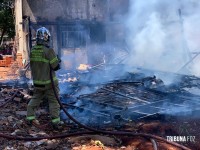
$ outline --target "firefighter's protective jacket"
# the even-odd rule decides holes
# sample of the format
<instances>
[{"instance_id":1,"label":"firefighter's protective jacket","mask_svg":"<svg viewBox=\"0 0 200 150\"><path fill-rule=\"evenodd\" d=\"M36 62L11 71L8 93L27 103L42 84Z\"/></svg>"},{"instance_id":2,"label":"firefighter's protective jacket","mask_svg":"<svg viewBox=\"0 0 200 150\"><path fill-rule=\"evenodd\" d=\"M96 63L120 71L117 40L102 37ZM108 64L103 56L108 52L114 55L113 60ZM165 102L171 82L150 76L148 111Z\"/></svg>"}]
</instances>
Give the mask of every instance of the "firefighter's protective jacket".
<instances>
[{"instance_id":1,"label":"firefighter's protective jacket","mask_svg":"<svg viewBox=\"0 0 200 150\"><path fill-rule=\"evenodd\" d=\"M35 87L49 87L51 86L50 73L50 66L52 69L53 79L55 84L58 84L58 81L55 75L55 71L54 70L58 69L59 63L59 61L53 49L47 47L43 45L37 45L33 47L30 54L30 65L32 73L33 81Z\"/></svg>"}]
</instances>

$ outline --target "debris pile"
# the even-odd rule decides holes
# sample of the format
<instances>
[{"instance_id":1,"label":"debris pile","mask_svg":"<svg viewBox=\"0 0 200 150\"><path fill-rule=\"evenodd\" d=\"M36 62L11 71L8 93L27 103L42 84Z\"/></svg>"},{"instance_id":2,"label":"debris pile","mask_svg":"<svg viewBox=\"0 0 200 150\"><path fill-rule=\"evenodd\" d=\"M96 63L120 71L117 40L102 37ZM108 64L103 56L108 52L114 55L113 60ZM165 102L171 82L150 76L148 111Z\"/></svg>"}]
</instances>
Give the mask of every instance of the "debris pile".
<instances>
[{"instance_id":1,"label":"debris pile","mask_svg":"<svg viewBox=\"0 0 200 150\"><path fill-rule=\"evenodd\" d=\"M16 86L18 84L0 84L0 111L1 115L0 130L1 134L12 136L18 136L28 138L42 138L35 141L31 140L14 141L2 138L1 136L0 140L1 144L0 149L70 149L74 150L91 149L91 150L98 149L120 150L139 149L172 149L176 150L180 149L172 144L153 138L149 139L142 136L142 133L156 135L164 139L168 136L189 135L195 136L196 140L195 142L178 143L192 149L199 149L199 137L198 133L200 133L198 126L200 125L198 119L184 118L177 116L163 114L158 111L160 106L154 106L153 104L164 101L174 104L175 98L177 101L177 96L181 96L183 103L188 102L189 96L187 92L183 93L183 91L174 86L173 87L176 92L170 92L167 87L163 87L163 82L154 76L147 78L140 74L140 78L134 74L128 74L129 76L116 80L108 81L102 84L97 83L92 85L86 85L86 82L79 76L76 81L67 83L67 89L73 88L73 92L61 94L63 104L66 108L66 110L83 123L106 131L125 131L140 135L131 137L129 136L120 136L102 135L95 133L92 135L72 122L67 118L64 119L65 123L65 128L61 131L52 130L51 126L48 124L49 120L48 108L45 99L36 113L36 114L42 126L29 126L25 121L27 104L31 97L33 91L23 84ZM81 90L91 89L95 90L90 93L86 90L86 94ZM69 134L74 134L74 137L68 137ZM156 88L162 89L160 92ZM174 94L174 99L170 96ZM51 138L43 138L44 137L53 137ZM180 84L183 86L188 84ZM198 97L194 97L193 101ZM62 76L64 81L65 76ZM181 106L175 105L178 107L183 107ZM165 92L162 91L164 88Z\"/></svg>"}]
</instances>

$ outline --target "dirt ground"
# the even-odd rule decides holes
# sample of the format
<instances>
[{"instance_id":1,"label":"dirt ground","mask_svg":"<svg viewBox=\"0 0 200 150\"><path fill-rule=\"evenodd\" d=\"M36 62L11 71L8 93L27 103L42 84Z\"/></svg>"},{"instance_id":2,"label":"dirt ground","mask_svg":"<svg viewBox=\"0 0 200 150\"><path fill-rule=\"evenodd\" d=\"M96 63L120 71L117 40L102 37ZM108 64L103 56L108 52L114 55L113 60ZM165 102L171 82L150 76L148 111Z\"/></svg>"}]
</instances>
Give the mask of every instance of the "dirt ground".
<instances>
[{"instance_id":1,"label":"dirt ground","mask_svg":"<svg viewBox=\"0 0 200 150\"><path fill-rule=\"evenodd\" d=\"M68 133L73 133L81 131L86 131L82 129L71 123L65 125L64 129L60 131L56 131L52 129L49 125L43 127L28 126L25 120L27 104L30 98L26 95L26 91L19 89L21 90L12 101L8 101L10 97L12 97L15 92L11 89L1 89L0 106L0 120L0 135L1 133L0 142L0 149L5 150L32 150L39 149L44 150L48 149L69 150L153 150L153 146L151 141L147 138L137 136L133 137L127 136L118 136L97 134L89 135L77 135L72 137L53 139L52 140L44 139L37 141L27 141L11 140L4 138L2 138L2 134L14 136L29 137L53 136ZM164 118L158 117L153 119L143 120L131 122L126 124L122 126L119 130L124 131L136 133L146 133L151 134L167 139L167 136L176 136L180 135L189 136L195 136L195 142L190 141L188 142L177 142L193 150L197 150L200 149L200 139L199 135L200 131L200 120L196 119L165 117ZM48 123L49 119L48 114L43 107L36 112L42 125ZM165 142L161 142L155 139L154 140L157 144L158 149L163 150L178 150L180 149ZM117 130L111 126L107 126L102 130ZM25 96L22 94L24 92Z\"/></svg>"}]
</instances>

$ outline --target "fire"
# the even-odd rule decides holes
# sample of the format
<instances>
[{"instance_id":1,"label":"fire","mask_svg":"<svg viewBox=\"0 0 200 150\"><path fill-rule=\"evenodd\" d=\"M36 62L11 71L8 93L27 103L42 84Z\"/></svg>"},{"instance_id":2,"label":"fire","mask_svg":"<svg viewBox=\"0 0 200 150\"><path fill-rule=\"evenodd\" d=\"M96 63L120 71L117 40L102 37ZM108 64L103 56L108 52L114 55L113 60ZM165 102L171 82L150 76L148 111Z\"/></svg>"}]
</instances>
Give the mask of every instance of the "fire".
<instances>
[{"instance_id":1,"label":"fire","mask_svg":"<svg viewBox=\"0 0 200 150\"><path fill-rule=\"evenodd\" d=\"M86 64L80 64L78 68L76 69L81 70L83 70L81 71L89 69L90 66Z\"/></svg>"},{"instance_id":2,"label":"fire","mask_svg":"<svg viewBox=\"0 0 200 150\"><path fill-rule=\"evenodd\" d=\"M73 82L77 81L77 78L76 77L70 78L70 77L65 81L69 82Z\"/></svg>"}]
</instances>

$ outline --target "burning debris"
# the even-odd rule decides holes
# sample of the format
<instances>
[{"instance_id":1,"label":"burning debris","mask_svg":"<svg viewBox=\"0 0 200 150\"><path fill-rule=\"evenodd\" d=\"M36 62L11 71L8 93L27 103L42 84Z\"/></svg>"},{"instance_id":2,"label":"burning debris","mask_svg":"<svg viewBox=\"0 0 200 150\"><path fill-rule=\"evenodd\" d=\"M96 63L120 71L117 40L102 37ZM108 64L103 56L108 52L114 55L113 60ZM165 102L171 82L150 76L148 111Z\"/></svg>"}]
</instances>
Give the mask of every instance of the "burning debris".
<instances>
[{"instance_id":1,"label":"burning debris","mask_svg":"<svg viewBox=\"0 0 200 150\"><path fill-rule=\"evenodd\" d=\"M108 130L128 130L137 132L141 132L143 131L147 133L157 134L162 133L161 136L170 135L178 135L179 130L173 126L171 120L175 126L180 114L186 111L185 107L189 107L198 104L198 97L193 95L193 100L187 100L191 98L191 96L188 92L183 90L184 85L190 84L180 82L179 85L173 86L166 86L163 81L154 76L147 77L142 73L128 73L124 78L104 81L103 83L97 82L94 84L85 84L86 82L81 80L81 74L78 74L79 78L73 82L63 82L70 91L71 86L74 89L78 89L76 93L68 93L62 94L62 102L68 112L81 122L92 127L96 127ZM4 99L9 95L7 99L14 96L13 103L19 104L23 107L14 108L15 114L14 118L8 116L10 122L5 120L3 126L5 125L9 126L12 122L18 122L16 128L10 130L13 135L20 135L27 136L26 131L17 127L22 126L26 129L23 119L26 114L25 108L28 100L30 97L30 91L7 89L4 87L1 91L1 95ZM86 147L102 146L107 147L110 143L106 144L102 139L100 142L94 137L87 136L88 140L80 142L83 144L88 143ZM28 142L23 143L25 147L30 147L31 144L35 149L39 146L50 147L49 140L44 140L40 142L42 143ZM69 120L61 110L62 119L74 130L80 130ZM194 83L194 80L198 81L198 79L190 76L181 76L181 78L188 82ZM146 140L142 138L133 139L140 143L144 143L148 145ZM4 105L4 104L12 101L3 101L1 107L11 108L11 105ZM120 138L124 143L129 142L133 142L132 139ZM44 114L49 113L45 111L41 111L38 115L44 119ZM93 92L89 93L86 89L85 93L80 91L86 88L93 89ZM128 145L124 147L141 147L136 144ZM36 129L30 135L40 135ZM170 147L169 145L159 144L161 148ZM39 130L44 130L45 135L50 133L44 129L40 128ZM149 146L153 144L155 147L155 140L153 139ZM57 142L56 146L62 143L62 140ZM78 144L73 147L83 147ZM172 87L176 90L171 91L170 87ZM177 109L177 112L170 110ZM183 123L179 123L180 128ZM78 92L82 94L77 95ZM189 117L191 115L185 114ZM195 111L198 112L198 108ZM116 145L118 147L122 147L120 146Z\"/></svg>"},{"instance_id":2,"label":"burning debris","mask_svg":"<svg viewBox=\"0 0 200 150\"><path fill-rule=\"evenodd\" d=\"M125 118L124 120L132 120L143 119L147 117L157 116L162 114L175 116L179 114L194 115L194 111L199 111L199 100L198 102L199 97L185 90L186 84L192 85L191 81L192 82L196 81L196 84L199 79L191 76L187 76L175 75L181 77L182 82L175 84L165 86L163 81L161 79L157 79L156 76L148 77L141 73L130 73L119 81L119 79L109 80L105 82L101 83L97 82L94 84L84 84L87 83L91 83L90 81L86 82L81 80L76 81L72 87L77 89L80 94L74 94L74 95L78 101L75 101L69 105L73 108L75 112L69 110L78 117L84 116L88 116L89 119L93 117L87 115L95 113L103 117L101 118L108 118L103 121L108 123L108 120L112 120L115 118L115 114L119 114ZM67 103L68 99L62 99L63 102ZM85 117L82 121L87 122ZM91 75L93 73L88 73L89 77ZM92 78L85 78L90 80ZM91 108L97 108L94 110ZM196 106L194 110L194 105Z\"/></svg>"},{"instance_id":3,"label":"burning debris","mask_svg":"<svg viewBox=\"0 0 200 150\"><path fill-rule=\"evenodd\" d=\"M192 76L148 70L139 68L132 68L127 69L127 66L122 64L115 64L103 63L99 65L92 66L85 64L81 64L77 69L72 72L66 72L62 70L58 74L61 91L61 99L64 109L60 112L60 116L67 126L65 129L70 130L74 128L78 130L76 125L66 115L65 110L78 121L87 126L105 130L129 130L137 132L148 131L152 134L159 134L154 130L159 126L169 122L175 118L175 120L181 116L188 117L195 116L197 117L199 113L199 96L190 92L191 88L198 88L199 78ZM12 130L10 129L11 133L16 136L19 135L28 136L25 131L20 128L28 128L24 123L23 119L26 115L25 109L28 101L31 98L32 88L31 82L24 76L27 68L19 72L20 75L19 80L10 80L1 83L2 91L1 90L3 100L1 103L0 107L10 107L9 103L15 103L24 107L14 108L15 119L9 117L10 122L4 121L3 125L9 125L13 126L12 120L19 122L17 127ZM48 113L48 107L43 106L43 110L37 112L39 118L42 118L44 126L36 126L37 129L47 131L49 118L44 116ZM159 136L164 136L172 134L178 135L179 133L173 129L173 126L163 126L165 127L159 130L163 133ZM166 74L177 80L178 81L167 85L164 78L161 78ZM155 120L159 120L158 124L154 124L147 127L148 124ZM30 147L30 145L39 146L34 143L27 143L26 147ZM155 139L151 139L151 144L156 145ZM143 138L140 142L148 143ZM133 70L132 72L126 71L131 69ZM27 91L22 90L27 88ZM9 90L5 88L10 88Z\"/></svg>"},{"instance_id":4,"label":"burning debris","mask_svg":"<svg viewBox=\"0 0 200 150\"><path fill-rule=\"evenodd\" d=\"M88 70L90 67L90 65L84 64L80 64L78 68L77 69L77 70L84 71Z\"/></svg>"}]
</instances>

